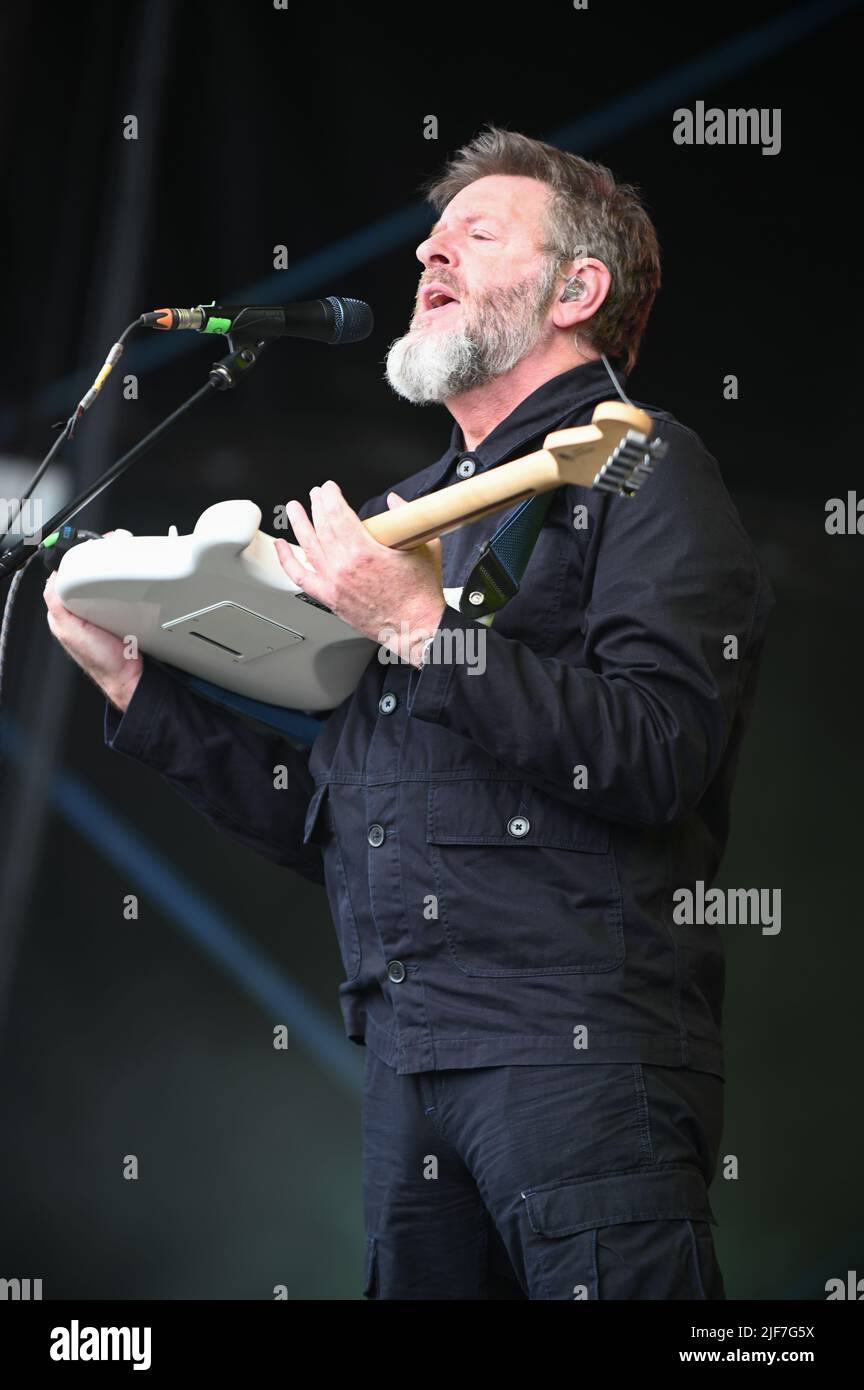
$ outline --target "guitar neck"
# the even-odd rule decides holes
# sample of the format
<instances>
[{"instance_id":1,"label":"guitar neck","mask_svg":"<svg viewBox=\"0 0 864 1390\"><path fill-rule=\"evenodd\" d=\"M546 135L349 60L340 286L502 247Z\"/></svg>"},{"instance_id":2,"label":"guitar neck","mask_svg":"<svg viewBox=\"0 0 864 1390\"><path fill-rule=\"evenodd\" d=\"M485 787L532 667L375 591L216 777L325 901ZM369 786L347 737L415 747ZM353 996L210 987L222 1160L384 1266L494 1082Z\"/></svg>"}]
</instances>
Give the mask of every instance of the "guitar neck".
<instances>
[{"instance_id":1,"label":"guitar neck","mask_svg":"<svg viewBox=\"0 0 864 1390\"><path fill-rule=\"evenodd\" d=\"M411 549L481 517L517 504L528 497L552 490L562 482L559 468L553 457L545 448L515 461L496 467L407 503L403 506L368 519L363 523L376 541L393 549Z\"/></svg>"},{"instance_id":2,"label":"guitar neck","mask_svg":"<svg viewBox=\"0 0 864 1390\"><path fill-rule=\"evenodd\" d=\"M588 488L597 485L608 491L622 491L632 495L652 469L648 460L651 449L660 450L661 445L648 445L653 423L649 415L636 406L617 401L599 403L595 408L591 424L548 433L540 450L486 471L366 520L365 525L375 540L394 549L413 549L462 525L568 483Z\"/></svg>"}]
</instances>

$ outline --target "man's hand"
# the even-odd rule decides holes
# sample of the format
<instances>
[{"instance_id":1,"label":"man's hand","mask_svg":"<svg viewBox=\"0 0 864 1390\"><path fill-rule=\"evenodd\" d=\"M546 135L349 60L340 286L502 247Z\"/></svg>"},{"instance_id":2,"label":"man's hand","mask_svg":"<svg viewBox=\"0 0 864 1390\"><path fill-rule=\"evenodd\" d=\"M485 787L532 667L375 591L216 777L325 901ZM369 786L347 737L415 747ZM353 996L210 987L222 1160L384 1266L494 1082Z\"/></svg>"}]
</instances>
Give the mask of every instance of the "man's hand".
<instances>
[{"instance_id":1,"label":"man's hand","mask_svg":"<svg viewBox=\"0 0 864 1390\"><path fill-rule=\"evenodd\" d=\"M425 640L434 635L446 604L442 586L440 539L412 550L400 551L378 544L346 502L337 483L330 481L310 491L312 521L297 500L288 503L286 511L309 568L304 567L287 541L278 538L275 543L282 567L289 578L307 593L324 604L357 631L419 667ZM386 499L391 510L406 503L394 491Z\"/></svg>"},{"instance_id":2,"label":"man's hand","mask_svg":"<svg viewBox=\"0 0 864 1390\"><path fill-rule=\"evenodd\" d=\"M125 655L127 642L102 628L71 613L55 592L56 573L51 572L45 586L44 593L49 629L68 653L119 710L125 711L137 686L143 666L142 657L129 658Z\"/></svg>"}]
</instances>

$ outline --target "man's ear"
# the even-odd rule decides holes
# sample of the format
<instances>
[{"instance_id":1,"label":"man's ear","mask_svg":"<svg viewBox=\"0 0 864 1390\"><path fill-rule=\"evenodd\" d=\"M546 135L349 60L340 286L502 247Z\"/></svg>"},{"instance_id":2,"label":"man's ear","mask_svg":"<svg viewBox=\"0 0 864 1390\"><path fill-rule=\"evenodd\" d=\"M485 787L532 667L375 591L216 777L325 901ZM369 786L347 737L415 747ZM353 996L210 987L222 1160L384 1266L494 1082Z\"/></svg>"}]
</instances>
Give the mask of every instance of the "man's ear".
<instances>
[{"instance_id":1,"label":"man's ear","mask_svg":"<svg viewBox=\"0 0 864 1390\"><path fill-rule=\"evenodd\" d=\"M589 319L598 311L608 294L611 284L611 274L603 262L593 258L579 258L567 268L566 277L561 283L561 292L552 307L552 320L556 327L567 329L574 328ZM565 293L568 282L575 288L582 287L583 292L576 297L562 300L560 296Z\"/></svg>"}]
</instances>

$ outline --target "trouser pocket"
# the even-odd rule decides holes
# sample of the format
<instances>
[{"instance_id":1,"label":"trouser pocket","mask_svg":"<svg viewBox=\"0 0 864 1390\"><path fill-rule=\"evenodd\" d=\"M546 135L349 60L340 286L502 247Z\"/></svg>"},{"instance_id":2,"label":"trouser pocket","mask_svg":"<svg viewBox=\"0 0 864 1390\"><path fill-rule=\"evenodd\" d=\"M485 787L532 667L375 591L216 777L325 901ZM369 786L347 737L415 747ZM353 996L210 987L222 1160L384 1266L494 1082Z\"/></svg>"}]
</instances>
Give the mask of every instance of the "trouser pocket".
<instances>
[{"instance_id":1,"label":"trouser pocket","mask_svg":"<svg viewBox=\"0 0 864 1390\"><path fill-rule=\"evenodd\" d=\"M695 1169L660 1167L603 1177L561 1182L523 1190L526 1216L525 1263L530 1298L552 1300L688 1300L724 1299L725 1293L714 1249L711 1226L716 1224L702 1175Z\"/></svg>"}]
</instances>

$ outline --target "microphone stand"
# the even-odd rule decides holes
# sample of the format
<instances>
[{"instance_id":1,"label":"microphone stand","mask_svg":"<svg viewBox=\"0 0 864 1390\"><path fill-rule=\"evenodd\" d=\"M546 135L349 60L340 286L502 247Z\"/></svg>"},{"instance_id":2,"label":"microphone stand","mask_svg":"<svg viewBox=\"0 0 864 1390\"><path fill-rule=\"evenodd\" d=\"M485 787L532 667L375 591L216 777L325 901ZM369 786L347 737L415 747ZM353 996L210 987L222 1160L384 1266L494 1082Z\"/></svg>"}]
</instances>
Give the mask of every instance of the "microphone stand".
<instances>
[{"instance_id":1,"label":"microphone stand","mask_svg":"<svg viewBox=\"0 0 864 1390\"><path fill-rule=\"evenodd\" d=\"M235 387L258 361L268 341L233 334L227 335L230 350L227 355L212 365L207 382L131 449L50 518L46 525L47 537L38 543L36 550L46 545L45 541L123 473L174 426L196 403L215 390L223 391ZM35 553L32 541L22 537L16 544L0 551L0 580L9 577L28 563Z\"/></svg>"}]
</instances>

